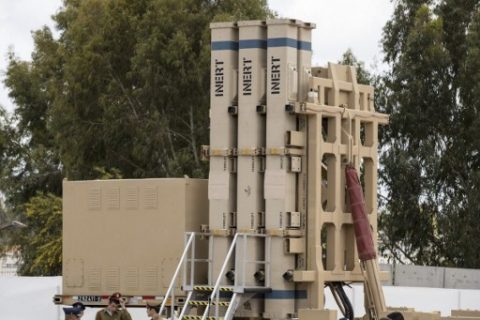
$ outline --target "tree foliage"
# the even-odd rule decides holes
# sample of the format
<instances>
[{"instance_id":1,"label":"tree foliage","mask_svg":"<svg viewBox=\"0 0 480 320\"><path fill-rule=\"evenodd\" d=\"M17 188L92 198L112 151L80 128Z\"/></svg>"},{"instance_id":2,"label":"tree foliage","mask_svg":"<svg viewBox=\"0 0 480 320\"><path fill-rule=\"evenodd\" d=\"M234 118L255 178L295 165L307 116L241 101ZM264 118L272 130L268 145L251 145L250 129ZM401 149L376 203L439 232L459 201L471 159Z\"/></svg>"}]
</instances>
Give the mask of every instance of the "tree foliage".
<instances>
[{"instance_id":1,"label":"tree foliage","mask_svg":"<svg viewBox=\"0 0 480 320\"><path fill-rule=\"evenodd\" d=\"M25 222L27 226L19 232L15 232L13 238L15 242L21 249L21 264L18 273L27 276L39 275L50 276L61 274L62 268L62 202L61 198L52 194L38 194L30 199L24 206L26 217Z\"/></svg>"},{"instance_id":2,"label":"tree foliage","mask_svg":"<svg viewBox=\"0 0 480 320\"><path fill-rule=\"evenodd\" d=\"M397 0L392 18L384 28L383 47L389 70L383 78L378 106L391 115L389 126L382 132L381 180L388 196L380 219L384 249L399 259L421 264L467 267L478 267L480 263L480 236L475 231L480 221L480 198L475 191L480 187L478 178L480 171L478 135L478 103L474 97L478 88L476 79L480 77L478 29L480 18L478 1L460 1L452 0L436 1Z\"/></svg>"},{"instance_id":3,"label":"tree foliage","mask_svg":"<svg viewBox=\"0 0 480 320\"><path fill-rule=\"evenodd\" d=\"M210 21L242 19L263 19L272 15L264 0L199 0L64 0L64 5L53 18L57 24L59 36L55 37L47 27L33 33L35 47L31 61L22 61L11 54L5 83L16 106L13 115L0 114L0 168L2 172L1 191L5 194L8 209L22 219L42 219L55 211L47 211L43 203L56 202L50 197L61 196L61 179L89 179L110 176L134 178L184 176L205 177L207 167L198 158L199 146L208 142L210 35L209 25ZM58 259L41 255L40 245L22 242L23 265L21 271L25 274L59 274ZM42 257L41 264L34 257ZM47 260L53 264L43 264Z\"/></svg>"},{"instance_id":4,"label":"tree foliage","mask_svg":"<svg viewBox=\"0 0 480 320\"><path fill-rule=\"evenodd\" d=\"M344 65L354 66L356 70L357 78L357 82L361 84L372 85L375 81L374 77L366 68L362 61L358 60L351 49L347 49L343 54L341 59L337 62Z\"/></svg>"}]
</instances>

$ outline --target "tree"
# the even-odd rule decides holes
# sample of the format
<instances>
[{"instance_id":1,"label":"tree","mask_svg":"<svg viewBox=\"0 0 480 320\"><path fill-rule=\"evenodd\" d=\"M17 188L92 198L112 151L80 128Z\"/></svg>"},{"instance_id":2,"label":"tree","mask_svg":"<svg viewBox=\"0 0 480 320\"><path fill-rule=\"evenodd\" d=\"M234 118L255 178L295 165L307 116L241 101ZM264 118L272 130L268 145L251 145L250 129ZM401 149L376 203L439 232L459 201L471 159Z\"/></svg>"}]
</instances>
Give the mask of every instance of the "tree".
<instances>
[{"instance_id":1,"label":"tree","mask_svg":"<svg viewBox=\"0 0 480 320\"><path fill-rule=\"evenodd\" d=\"M124 177L148 177L189 175L196 177L205 176L206 166L199 161L198 152L200 145L207 143L209 96L209 67L210 59L209 22L218 18L265 18L269 13L264 1L202 1L182 0L142 1L138 2L89 0L80 2L67 2L66 9L56 17L62 31L61 44L64 62L63 82L50 113L57 143L69 177L77 179L94 178L96 174L92 170L93 166L118 169Z\"/></svg>"},{"instance_id":2,"label":"tree","mask_svg":"<svg viewBox=\"0 0 480 320\"><path fill-rule=\"evenodd\" d=\"M384 112L391 114L390 124L382 133L381 180L387 196L380 219L384 248L398 258L421 264L467 267L476 267L480 266L479 246L480 240L473 230L478 226L480 197L473 191L479 188L478 172L480 168L477 159L478 147L475 143L476 139L477 103L472 98L476 89L473 81L480 75L475 56L480 47L476 41L476 18L479 14L478 1L414 1L403 0L397 2L392 19L386 24L382 41L386 61L391 69L383 77L378 104Z\"/></svg>"},{"instance_id":3,"label":"tree","mask_svg":"<svg viewBox=\"0 0 480 320\"><path fill-rule=\"evenodd\" d=\"M0 134L4 137L0 143L0 167L2 171L1 180L2 191L6 196L6 202L18 217L21 204L25 203L38 192L50 192L61 195L62 168L54 141L54 135L49 129L49 118L47 114L48 109L51 104L54 75L52 68L57 68L57 62L48 55L53 52L52 45L53 39L50 30L44 29L34 33L35 51L32 57L32 62L19 61L11 52L10 57L10 62L5 83L10 90L9 96L13 99L16 107L13 115L9 115L3 110L0 114Z\"/></svg>"},{"instance_id":4,"label":"tree","mask_svg":"<svg viewBox=\"0 0 480 320\"><path fill-rule=\"evenodd\" d=\"M0 113L0 167L2 171L0 190L6 197L7 210L24 220L41 219L55 213L47 210L43 203L54 203L54 196L61 196L61 179L89 179L110 176L134 178L183 176L202 177L206 175L207 165L199 161L198 154L200 146L208 142L210 35L209 24L212 20L263 19L272 15L265 0L199 0L141 0L137 1L117 0L65 0L63 6L54 17L60 36L56 40L47 27L33 33L35 46L31 62L22 61L11 54L5 82L17 107L12 116ZM22 273L32 275L59 274L59 260L51 257L52 265L32 259L41 251L41 246L22 241ZM29 217L25 216L26 212L37 212Z\"/></svg>"},{"instance_id":5,"label":"tree","mask_svg":"<svg viewBox=\"0 0 480 320\"><path fill-rule=\"evenodd\" d=\"M25 276L34 276L39 275L48 276L52 276L61 274L62 268L62 202L61 198L52 194L40 194L31 198L25 205L26 217L25 222L27 227L16 231L12 237L17 245L21 248L20 266L18 273Z\"/></svg>"},{"instance_id":6,"label":"tree","mask_svg":"<svg viewBox=\"0 0 480 320\"><path fill-rule=\"evenodd\" d=\"M338 61L338 63L355 67L357 75L357 82L361 84L372 85L374 81L374 78L370 73L365 67L363 62L358 60L351 49L350 48L348 49L343 54L341 60Z\"/></svg>"}]
</instances>

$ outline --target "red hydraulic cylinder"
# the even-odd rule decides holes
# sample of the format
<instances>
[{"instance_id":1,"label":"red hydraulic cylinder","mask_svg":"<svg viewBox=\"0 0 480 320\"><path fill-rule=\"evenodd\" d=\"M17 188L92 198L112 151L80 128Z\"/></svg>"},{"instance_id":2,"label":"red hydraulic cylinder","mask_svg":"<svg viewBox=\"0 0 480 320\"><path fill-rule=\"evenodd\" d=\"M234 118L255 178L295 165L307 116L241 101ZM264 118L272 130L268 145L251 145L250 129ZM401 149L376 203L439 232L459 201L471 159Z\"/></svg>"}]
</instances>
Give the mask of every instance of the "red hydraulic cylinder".
<instances>
[{"instance_id":1,"label":"red hydraulic cylinder","mask_svg":"<svg viewBox=\"0 0 480 320\"><path fill-rule=\"evenodd\" d=\"M371 260L376 258L376 253L374 245L369 221L366 213L362 188L357 175L356 169L352 165L347 165L345 169L347 192L349 197L355 235L358 253L361 261Z\"/></svg>"},{"instance_id":2,"label":"red hydraulic cylinder","mask_svg":"<svg viewBox=\"0 0 480 320\"><path fill-rule=\"evenodd\" d=\"M345 169L345 173L347 192L349 197L357 249L365 277L366 305L370 319L373 320L379 319L387 310L382 287L380 281L380 276L378 264L376 258L376 253L369 221L366 212L362 188L356 170L352 165L348 164Z\"/></svg>"}]
</instances>

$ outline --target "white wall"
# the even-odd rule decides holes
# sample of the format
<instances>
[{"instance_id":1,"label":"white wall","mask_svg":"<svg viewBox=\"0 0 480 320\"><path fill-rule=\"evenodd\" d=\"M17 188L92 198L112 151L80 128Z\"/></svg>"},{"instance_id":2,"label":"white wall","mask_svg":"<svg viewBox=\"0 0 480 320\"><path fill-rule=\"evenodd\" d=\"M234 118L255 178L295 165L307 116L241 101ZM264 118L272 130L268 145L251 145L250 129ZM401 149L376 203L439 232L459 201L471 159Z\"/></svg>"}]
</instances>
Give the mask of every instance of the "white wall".
<instances>
[{"instance_id":1,"label":"white wall","mask_svg":"<svg viewBox=\"0 0 480 320\"><path fill-rule=\"evenodd\" d=\"M13 250L12 250L5 252L5 254L1 257L0 258L0 276L15 276L17 273L18 259L15 255L16 252Z\"/></svg>"},{"instance_id":2,"label":"white wall","mask_svg":"<svg viewBox=\"0 0 480 320\"><path fill-rule=\"evenodd\" d=\"M62 308L53 304L53 296L61 290L61 277L0 277L0 320L23 320L40 319L51 320L64 318ZM451 309L460 309L480 310L480 290L440 289L436 288L402 287L386 286L384 289L387 305L400 307L404 306L413 307L419 311L440 311L444 317L449 315ZM360 316L364 314L363 307L363 286L356 285L351 288L345 288L355 310L355 316ZM141 308L129 308L134 320L148 320L145 309ZM83 320L94 320L97 309L87 308ZM326 308L336 309L333 298L327 293Z\"/></svg>"}]
</instances>

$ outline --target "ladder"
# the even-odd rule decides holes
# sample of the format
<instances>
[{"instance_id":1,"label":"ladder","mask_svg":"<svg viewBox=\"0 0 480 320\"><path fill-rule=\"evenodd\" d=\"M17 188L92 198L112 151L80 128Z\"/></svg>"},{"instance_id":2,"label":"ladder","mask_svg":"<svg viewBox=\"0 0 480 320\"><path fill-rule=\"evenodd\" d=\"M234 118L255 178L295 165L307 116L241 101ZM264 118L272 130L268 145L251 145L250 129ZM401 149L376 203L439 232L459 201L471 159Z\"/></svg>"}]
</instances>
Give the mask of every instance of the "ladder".
<instances>
[{"instance_id":1,"label":"ladder","mask_svg":"<svg viewBox=\"0 0 480 320\"><path fill-rule=\"evenodd\" d=\"M193 290L189 292L190 299L187 299L179 317L180 319L189 320L203 320L226 319L231 319L240 302L242 296L240 294L233 292L233 287L229 286L223 286L218 288L219 295L212 300L212 296L214 296L215 287L211 286L194 286ZM184 315L193 306L204 307L205 309L202 315ZM209 314L213 311L213 315Z\"/></svg>"},{"instance_id":2,"label":"ladder","mask_svg":"<svg viewBox=\"0 0 480 320\"><path fill-rule=\"evenodd\" d=\"M199 262L208 262L210 273L212 261L210 251L208 259L202 259L196 258L195 251L195 237L199 235L204 237L209 235L204 233L196 234L189 231L186 235L186 241L185 248L161 306L159 314L162 314L169 296L171 297L172 309L174 301L174 289L182 266L184 271L183 284L183 290L189 292L179 315L179 320L231 320L239 306L257 294L267 293L271 292L270 283L270 237L264 234L244 233L236 233L223 262L222 267L216 280L214 286L208 285L196 284L194 279L195 271L195 264ZM258 260L252 261L246 260L247 246L247 239L251 237L265 238L265 260ZM258 286L246 286L246 276L245 272L247 264L263 265L264 269L265 277L264 285ZM240 270L239 274L235 276L234 285L230 286L220 285L229 263L233 257L236 257L235 262L235 270ZM193 306L205 308L202 315L188 315L189 310ZM242 252L236 252L237 244L242 240L243 248ZM189 263L190 269L187 275L187 267Z\"/></svg>"}]
</instances>

